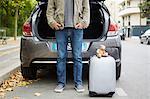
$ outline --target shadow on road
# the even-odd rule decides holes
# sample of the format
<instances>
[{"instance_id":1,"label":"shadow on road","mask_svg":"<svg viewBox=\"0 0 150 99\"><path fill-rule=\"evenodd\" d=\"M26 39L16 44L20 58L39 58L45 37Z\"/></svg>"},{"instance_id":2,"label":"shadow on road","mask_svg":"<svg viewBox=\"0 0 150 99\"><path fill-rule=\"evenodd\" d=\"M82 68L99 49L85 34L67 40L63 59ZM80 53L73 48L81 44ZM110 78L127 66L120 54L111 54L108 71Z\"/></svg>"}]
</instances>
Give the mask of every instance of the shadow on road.
<instances>
[{"instance_id":1,"label":"shadow on road","mask_svg":"<svg viewBox=\"0 0 150 99\"><path fill-rule=\"evenodd\" d=\"M43 69L39 69L37 75L37 77L41 79L41 80L45 79L43 80L50 80L54 82L57 82L56 68L56 64L52 64L52 65L48 67ZM66 72L67 84L69 82L73 82L73 64L67 64L66 68ZM83 67L83 74L81 75L83 75L82 79L84 80L82 81L87 81L88 79L89 72L89 68L88 64L84 64Z\"/></svg>"}]
</instances>

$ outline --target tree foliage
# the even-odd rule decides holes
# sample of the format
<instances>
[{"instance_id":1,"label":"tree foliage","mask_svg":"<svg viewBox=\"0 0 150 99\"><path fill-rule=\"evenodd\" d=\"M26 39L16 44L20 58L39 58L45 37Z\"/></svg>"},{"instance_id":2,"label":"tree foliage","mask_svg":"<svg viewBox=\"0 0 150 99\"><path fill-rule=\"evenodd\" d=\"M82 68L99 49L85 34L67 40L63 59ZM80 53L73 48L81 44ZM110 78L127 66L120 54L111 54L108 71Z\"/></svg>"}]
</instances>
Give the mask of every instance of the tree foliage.
<instances>
[{"instance_id":1,"label":"tree foliage","mask_svg":"<svg viewBox=\"0 0 150 99\"><path fill-rule=\"evenodd\" d=\"M18 7L19 9L19 13L17 14L21 15L28 16L30 13L32 9L36 3L32 1L36 1L34 0L0 0L0 9L2 13L1 14L10 16L14 16L15 14L16 9L14 8Z\"/></svg>"},{"instance_id":2,"label":"tree foliage","mask_svg":"<svg viewBox=\"0 0 150 99\"><path fill-rule=\"evenodd\" d=\"M17 28L20 34L22 26L22 25L24 22L29 16L32 10L36 3L36 0L0 0L0 27L6 27L10 30L13 30L11 31L9 32L13 32L10 34L12 35L14 30L15 20L16 19L17 19L17 22L18 28ZM17 18L14 17L16 17L16 12L18 16Z\"/></svg>"},{"instance_id":3,"label":"tree foliage","mask_svg":"<svg viewBox=\"0 0 150 99\"><path fill-rule=\"evenodd\" d=\"M145 0L144 2L140 3L139 7L140 7L142 17L146 17L150 18L150 0Z\"/></svg>"}]
</instances>

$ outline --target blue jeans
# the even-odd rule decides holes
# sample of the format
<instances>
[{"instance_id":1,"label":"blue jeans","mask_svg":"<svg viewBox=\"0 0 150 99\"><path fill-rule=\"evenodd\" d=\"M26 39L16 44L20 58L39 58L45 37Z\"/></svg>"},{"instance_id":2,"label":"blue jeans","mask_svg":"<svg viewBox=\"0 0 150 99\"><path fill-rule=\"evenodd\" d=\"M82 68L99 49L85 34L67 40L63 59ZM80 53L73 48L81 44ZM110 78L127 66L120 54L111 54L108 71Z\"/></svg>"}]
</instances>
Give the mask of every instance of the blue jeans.
<instances>
[{"instance_id":1,"label":"blue jeans","mask_svg":"<svg viewBox=\"0 0 150 99\"><path fill-rule=\"evenodd\" d=\"M82 53L81 55L82 49L83 32L83 30L82 29L66 28L65 29L57 31L55 33L57 45L57 51L58 55L57 62L57 76L58 84L61 84L65 86L66 82L66 60L68 55L67 52L68 37L70 37L71 45L72 49L73 61L74 62L73 73L74 78L75 86L80 85L82 85L82 67L83 69L82 62Z\"/></svg>"}]
</instances>

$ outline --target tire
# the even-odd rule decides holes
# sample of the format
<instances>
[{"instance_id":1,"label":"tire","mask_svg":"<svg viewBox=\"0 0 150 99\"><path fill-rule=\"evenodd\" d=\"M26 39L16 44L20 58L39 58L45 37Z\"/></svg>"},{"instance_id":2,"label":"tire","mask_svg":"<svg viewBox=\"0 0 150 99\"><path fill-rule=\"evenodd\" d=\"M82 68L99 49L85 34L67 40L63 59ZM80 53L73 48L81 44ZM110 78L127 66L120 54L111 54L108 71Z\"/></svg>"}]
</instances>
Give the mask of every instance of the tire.
<instances>
[{"instance_id":1,"label":"tire","mask_svg":"<svg viewBox=\"0 0 150 99\"><path fill-rule=\"evenodd\" d=\"M116 80L118 80L120 78L121 74L121 63L116 69Z\"/></svg>"},{"instance_id":2,"label":"tire","mask_svg":"<svg viewBox=\"0 0 150 99\"><path fill-rule=\"evenodd\" d=\"M148 45L150 45L150 42L147 38L146 43Z\"/></svg>"},{"instance_id":3,"label":"tire","mask_svg":"<svg viewBox=\"0 0 150 99\"><path fill-rule=\"evenodd\" d=\"M121 40L123 40L123 38L124 37L120 36Z\"/></svg>"},{"instance_id":4,"label":"tire","mask_svg":"<svg viewBox=\"0 0 150 99\"><path fill-rule=\"evenodd\" d=\"M35 80L36 78L37 69L34 67L22 67L21 65L21 71L23 78L30 80Z\"/></svg>"},{"instance_id":5,"label":"tire","mask_svg":"<svg viewBox=\"0 0 150 99\"><path fill-rule=\"evenodd\" d=\"M122 38L122 40L125 40L125 35L123 33Z\"/></svg>"},{"instance_id":6,"label":"tire","mask_svg":"<svg viewBox=\"0 0 150 99\"><path fill-rule=\"evenodd\" d=\"M122 40L125 40L125 36L123 36Z\"/></svg>"},{"instance_id":7,"label":"tire","mask_svg":"<svg viewBox=\"0 0 150 99\"><path fill-rule=\"evenodd\" d=\"M92 97L112 97L115 92L110 92L107 94L98 94L94 92L90 91L89 92L89 96Z\"/></svg>"},{"instance_id":8,"label":"tire","mask_svg":"<svg viewBox=\"0 0 150 99\"><path fill-rule=\"evenodd\" d=\"M150 41L148 41L147 45L150 45Z\"/></svg>"}]
</instances>

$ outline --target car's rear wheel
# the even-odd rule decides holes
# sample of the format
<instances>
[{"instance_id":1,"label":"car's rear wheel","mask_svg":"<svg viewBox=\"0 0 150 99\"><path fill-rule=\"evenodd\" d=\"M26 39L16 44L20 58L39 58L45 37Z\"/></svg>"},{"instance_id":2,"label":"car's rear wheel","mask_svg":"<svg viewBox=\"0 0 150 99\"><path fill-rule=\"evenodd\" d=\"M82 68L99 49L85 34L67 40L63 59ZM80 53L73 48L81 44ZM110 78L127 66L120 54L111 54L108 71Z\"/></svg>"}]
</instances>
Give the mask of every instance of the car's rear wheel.
<instances>
[{"instance_id":1,"label":"car's rear wheel","mask_svg":"<svg viewBox=\"0 0 150 99\"><path fill-rule=\"evenodd\" d=\"M125 35L123 35L122 40L125 40Z\"/></svg>"},{"instance_id":2,"label":"car's rear wheel","mask_svg":"<svg viewBox=\"0 0 150 99\"><path fill-rule=\"evenodd\" d=\"M142 43L144 42L140 41L141 44L144 44Z\"/></svg>"},{"instance_id":3,"label":"car's rear wheel","mask_svg":"<svg viewBox=\"0 0 150 99\"><path fill-rule=\"evenodd\" d=\"M150 45L150 41L149 40L147 44Z\"/></svg>"},{"instance_id":4,"label":"car's rear wheel","mask_svg":"<svg viewBox=\"0 0 150 99\"><path fill-rule=\"evenodd\" d=\"M21 70L22 76L26 79L31 80L35 80L36 79L36 75L37 71L36 67L22 67L21 65Z\"/></svg>"},{"instance_id":5,"label":"car's rear wheel","mask_svg":"<svg viewBox=\"0 0 150 99\"><path fill-rule=\"evenodd\" d=\"M120 78L121 74L121 63L116 69L116 80L118 80Z\"/></svg>"}]
</instances>

